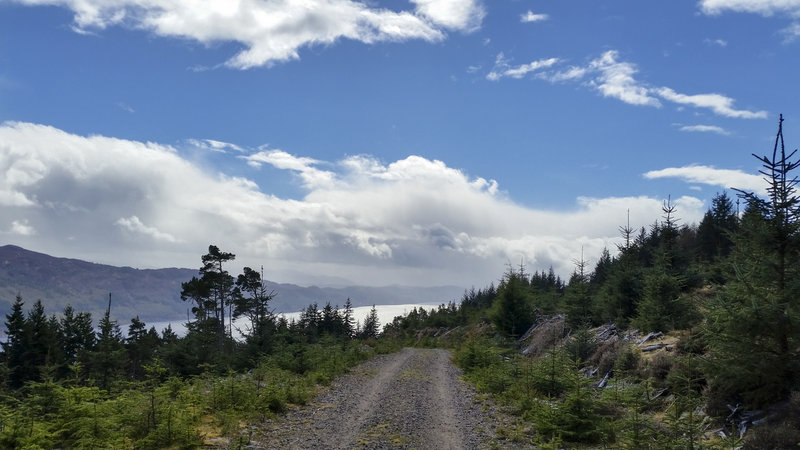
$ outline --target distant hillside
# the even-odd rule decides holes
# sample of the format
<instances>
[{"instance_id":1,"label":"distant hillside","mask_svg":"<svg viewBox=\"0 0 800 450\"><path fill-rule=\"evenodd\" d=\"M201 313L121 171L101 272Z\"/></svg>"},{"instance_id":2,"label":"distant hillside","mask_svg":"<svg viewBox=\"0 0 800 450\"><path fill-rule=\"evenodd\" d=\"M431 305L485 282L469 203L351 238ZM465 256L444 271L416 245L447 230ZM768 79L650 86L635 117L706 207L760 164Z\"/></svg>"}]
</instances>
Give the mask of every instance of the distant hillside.
<instances>
[{"instance_id":1,"label":"distant hillside","mask_svg":"<svg viewBox=\"0 0 800 450\"><path fill-rule=\"evenodd\" d=\"M38 298L42 300L48 314L60 313L66 304L70 304L78 311L90 311L95 319L104 313L110 292L112 300L112 314L123 326L136 315L146 322L181 319L186 318L188 304L180 300L181 283L199 274L197 269L166 268L162 269L138 269L97 264L75 259L59 258L31 251L12 245L0 246L0 329L17 294L21 293L27 310ZM426 288L404 287L358 287L334 288L304 287L267 281L268 287L278 294L272 302L276 312L289 312L301 309L313 302L342 305L347 298L351 298L354 306L385 304L442 302L459 299L465 289L451 286Z\"/></svg>"}]
</instances>

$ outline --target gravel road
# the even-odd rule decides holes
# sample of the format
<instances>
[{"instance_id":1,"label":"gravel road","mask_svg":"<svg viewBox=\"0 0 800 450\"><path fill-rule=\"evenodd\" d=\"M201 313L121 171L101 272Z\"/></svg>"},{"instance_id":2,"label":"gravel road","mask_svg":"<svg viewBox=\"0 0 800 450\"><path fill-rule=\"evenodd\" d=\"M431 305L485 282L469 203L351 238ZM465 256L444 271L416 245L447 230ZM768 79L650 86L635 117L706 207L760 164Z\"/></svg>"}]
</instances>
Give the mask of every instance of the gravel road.
<instances>
[{"instance_id":1,"label":"gravel road","mask_svg":"<svg viewBox=\"0 0 800 450\"><path fill-rule=\"evenodd\" d=\"M504 447L503 443L495 440L494 431L498 417L494 407L485 400L476 399L474 391L460 379L460 372L450 361L450 354L447 350L407 348L397 353L379 356L354 368L350 373L339 378L307 406L290 411L287 415L265 425L253 443L254 448L331 449L370 448L461 449Z\"/></svg>"}]
</instances>

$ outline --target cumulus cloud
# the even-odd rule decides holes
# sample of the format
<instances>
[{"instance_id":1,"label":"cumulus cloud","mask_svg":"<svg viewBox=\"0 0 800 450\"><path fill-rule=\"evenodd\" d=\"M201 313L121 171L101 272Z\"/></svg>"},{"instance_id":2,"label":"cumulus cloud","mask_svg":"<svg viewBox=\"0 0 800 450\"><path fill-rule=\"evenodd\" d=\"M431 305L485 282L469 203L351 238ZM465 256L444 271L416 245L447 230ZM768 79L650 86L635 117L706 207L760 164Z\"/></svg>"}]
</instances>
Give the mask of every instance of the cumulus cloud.
<instances>
[{"instance_id":1,"label":"cumulus cloud","mask_svg":"<svg viewBox=\"0 0 800 450\"><path fill-rule=\"evenodd\" d=\"M218 0L199 3L191 0L178 0L167 2L152 0L14 0L19 3L30 5L53 5L70 9L74 14L74 29L79 32L95 32L114 26L121 26L149 31L159 36L189 39L205 44L220 42L237 42L245 48L224 63L229 67L244 69L297 59L301 48L317 45L331 45L343 38L368 43L387 41L400 42L414 39L437 41L445 38L445 30L471 31L479 28L485 12L480 0L411 0L416 7L413 11L394 11L372 6L372 2L353 0L247 0L238 1Z\"/></svg>"},{"instance_id":2,"label":"cumulus cloud","mask_svg":"<svg viewBox=\"0 0 800 450\"><path fill-rule=\"evenodd\" d=\"M548 20L549 16L546 14L536 14L529 10L526 13L522 14L520 18L521 22L526 23L538 22Z\"/></svg>"},{"instance_id":3,"label":"cumulus cloud","mask_svg":"<svg viewBox=\"0 0 800 450\"><path fill-rule=\"evenodd\" d=\"M762 195L766 193L764 180L759 176L746 173L738 170L722 169L718 169L712 166L698 165L690 165L690 166L667 168L648 172L643 175L647 179L670 178L677 178L692 183L704 184L721 187L726 189L733 188L754 192Z\"/></svg>"},{"instance_id":4,"label":"cumulus cloud","mask_svg":"<svg viewBox=\"0 0 800 450\"><path fill-rule=\"evenodd\" d=\"M486 77L488 80L497 81L505 77L519 79L523 78L529 74L554 65L559 62L559 58L550 58L533 61L527 64L523 64L518 66L511 66L508 59L502 52L497 55L493 69Z\"/></svg>"},{"instance_id":5,"label":"cumulus cloud","mask_svg":"<svg viewBox=\"0 0 800 450\"><path fill-rule=\"evenodd\" d=\"M712 125L705 125L699 124L697 125L686 125L680 126L679 130L686 132L693 132L714 133L722 135L731 135L730 131L718 126Z\"/></svg>"},{"instance_id":6,"label":"cumulus cloud","mask_svg":"<svg viewBox=\"0 0 800 450\"><path fill-rule=\"evenodd\" d=\"M563 211L542 210L514 204L494 180L468 174L441 161L413 155L387 164L367 155L348 156L338 161L321 161L275 149L261 149L241 157L241 168L258 177L266 166L295 173L302 179L300 199L283 199L262 191L252 179L211 172L189 161L176 147L97 136L81 136L39 124L9 122L0 125L0 192L4 193L0 217L15 217L16 244L42 251L120 265L195 267L210 242L237 254L236 264L264 267L270 279L308 284L334 278L360 284L466 285L494 280L507 262L523 258L532 270L551 267L567 276L582 247L589 258L618 241L617 229L630 209L633 226L648 225L661 215L662 199L646 197L581 198ZM680 217L690 223L703 216L702 201L691 197L679 198Z\"/></svg>"}]
</instances>

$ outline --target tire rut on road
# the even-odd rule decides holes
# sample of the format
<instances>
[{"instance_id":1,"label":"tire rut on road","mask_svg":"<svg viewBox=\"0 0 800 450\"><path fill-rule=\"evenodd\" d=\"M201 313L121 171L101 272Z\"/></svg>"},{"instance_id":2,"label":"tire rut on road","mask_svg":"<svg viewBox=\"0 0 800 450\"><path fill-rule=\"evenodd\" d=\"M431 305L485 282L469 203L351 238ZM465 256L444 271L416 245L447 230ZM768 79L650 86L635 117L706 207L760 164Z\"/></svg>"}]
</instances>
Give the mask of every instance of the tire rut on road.
<instances>
[{"instance_id":1,"label":"tire rut on road","mask_svg":"<svg viewBox=\"0 0 800 450\"><path fill-rule=\"evenodd\" d=\"M259 437L253 443L253 448L332 449L373 448L460 449L483 448L494 440L494 417L486 411L486 405L475 400L474 393L460 378L460 372L450 361L450 354L447 350L406 348L397 353L379 356L355 368L348 374L339 378L309 405L292 410L285 416L265 424Z\"/></svg>"}]
</instances>

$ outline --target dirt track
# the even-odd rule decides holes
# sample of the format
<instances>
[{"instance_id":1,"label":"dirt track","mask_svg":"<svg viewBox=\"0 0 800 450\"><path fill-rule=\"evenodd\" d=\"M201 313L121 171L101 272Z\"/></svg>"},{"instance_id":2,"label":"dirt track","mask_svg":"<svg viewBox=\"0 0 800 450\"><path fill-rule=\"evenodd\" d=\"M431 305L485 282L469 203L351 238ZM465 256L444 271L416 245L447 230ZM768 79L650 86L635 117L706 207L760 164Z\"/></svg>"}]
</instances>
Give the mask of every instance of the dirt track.
<instances>
[{"instance_id":1,"label":"dirt track","mask_svg":"<svg viewBox=\"0 0 800 450\"><path fill-rule=\"evenodd\" d=\"M256 448L329 449L374 448L457 449L485 448L497 443L494 439L494 415L487 411L487 405L475 401L473 391L459 379L460 372L451 364L449 351L438 349L408 349L394 354L379 356L355 368L351 373L336 380L330 388L316 398L310 405L292 411L285 416L267 424L263 434L254 443Z\"/></svg>"}]
</instances>

